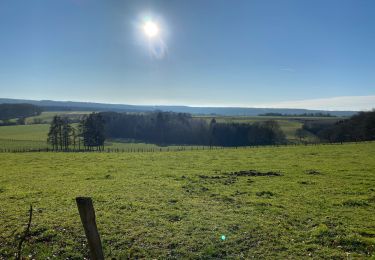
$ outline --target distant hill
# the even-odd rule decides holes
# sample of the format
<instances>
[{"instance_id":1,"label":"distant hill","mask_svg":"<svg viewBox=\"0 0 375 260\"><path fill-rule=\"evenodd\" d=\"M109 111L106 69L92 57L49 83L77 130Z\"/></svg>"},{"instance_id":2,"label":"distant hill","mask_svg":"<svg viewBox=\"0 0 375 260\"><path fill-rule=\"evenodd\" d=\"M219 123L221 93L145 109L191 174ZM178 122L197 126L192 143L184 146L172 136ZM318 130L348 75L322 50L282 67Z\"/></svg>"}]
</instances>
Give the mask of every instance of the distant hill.
<instances>
[{"instance_id":1,"label":"distant hill","mask_svg":"<svg viewBox=\"0 0 375 260\"><path fill-rule=\"evenodd\" d=\"M41 107L30 104L21 103L13 104L6 104L2 103L4 104L0 104L0 120L7 120L17 118L22 118L39 115L42 111Z\"/></svg>"},{"instance_id":2,"label":"distant hill","mask_svg":"<svg viewBox=\"0 0 375 260\"><path fill-rule=\"evenodd\" d=\"M57 101L47 100L34 100L16 99L0 98L0 104L9 103L17 104L18 103L26 103L41 106L46 111L103 111L126 112L146 112L159 110L164 111L188 113L198 115L211 115L234 116L256 116L262 114L272 113L289 114L320 113L328 113L335 116L350 116L356 114L358 111L332 111L318 110L298 109L276 108L252 108L230 107L200 107L178 106L149 106L137 105L115 104L96 103L88 102Z\"/></svg>"}]
</instances>

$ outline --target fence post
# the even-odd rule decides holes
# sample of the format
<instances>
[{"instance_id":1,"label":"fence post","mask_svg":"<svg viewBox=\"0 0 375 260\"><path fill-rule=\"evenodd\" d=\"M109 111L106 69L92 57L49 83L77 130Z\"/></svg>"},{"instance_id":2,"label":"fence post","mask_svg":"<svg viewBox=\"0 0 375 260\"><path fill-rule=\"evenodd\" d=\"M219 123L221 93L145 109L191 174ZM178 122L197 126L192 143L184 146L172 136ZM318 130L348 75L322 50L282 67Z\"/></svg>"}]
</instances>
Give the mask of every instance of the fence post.
<instances>
[{"instance_id":1,"label":"fence post","mask_svg":"<svg viewBox=\"0 0 375 260\"><path fill-rule=\"evenodd\" d=\"M100 237L97 229L95 217L95 213L92 201L90 197L77 197L76 200L82 224L84 228L85 232L87 238L90 251L90 258L93 260L104 260L104 257Z\"/></svg>"}]
</instances>

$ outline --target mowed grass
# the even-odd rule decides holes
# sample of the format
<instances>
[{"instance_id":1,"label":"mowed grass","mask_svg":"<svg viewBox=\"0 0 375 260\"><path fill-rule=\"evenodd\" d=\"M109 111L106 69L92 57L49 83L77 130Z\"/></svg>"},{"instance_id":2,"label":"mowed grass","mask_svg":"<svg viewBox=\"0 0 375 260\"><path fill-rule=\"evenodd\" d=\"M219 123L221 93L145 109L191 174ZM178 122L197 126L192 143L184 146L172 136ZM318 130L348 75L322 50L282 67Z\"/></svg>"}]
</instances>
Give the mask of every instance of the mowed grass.
<instances>
[{"instance_id":1,"label":"mowed grass","mask_svg":"<svg viewBox=\"0 0 375 260\"><path fill-rule=\"evenodd\" d=\"M16 140L0 139L0 151L22 151L32 149L41 149L50 148L50 146L46 141L30 140Z\"/></svg>"},{"instance_id":2,"label":"mowed grass","mask_svg":"<svg viewBox=\"0 0 375 260\"><path fill-rule=\"evenodd\" d=\"M17 242L16 238L24 229L27 222L29 204L34 207L30 238L25 242L23 254L31 258L42 259L49 257L81 259L88 256L85 238L74 199L78 196L89 196L93 198L99 228L106 258L199 258L208 259L212 258L301 259L308 257L345 259L372 257L375 251L375 143L305 146L249 149L236 149L150 153L0 153L0 258L8 259L14 256ZM232 173L240 170L256 170L266 176L254 176ZM270 171L282 176L268 176ZM226 236L226 240L220 240L222 235Z\"/></svg>"},{"instance_id":3,"label":"mowed grass","mask_svg":"<svg viewBox=\"0 0 375 260\"><path fill-rule=\"evenodd\" d=\"M53 117L57 115L59 116L71 118L69 119L77 119L81 118L85 115L92 113L88 111L49 111L47 112L43 112L39 115L37 116L29 117L26 119L26 123L28 124L32 124L35 120L41 121L43 123L48 123L52 122Z\"/></svg>"},{"instance_id":4,"label":"mowed grass","mask_svg":"<svg viewBox=\"0 0 375 260\"><path fill-rule=\"evenodd\" d=\"M154 144L149 143L129 142L124 142L112 141L110 140L105 142L105 149L108 150L113 151L113 150L117 151L134 152L132 151L149 152L168 151L191 150L207 150L211 148L214 149L222 149L222 147L196 146L198 145L175 145L161 146Z\"/></svg>"},{"instance_id":5,"label":"mowed grass","mask_svg":"<svg viewBox=\"0 0 375 260\"><path fill-rule=\"evenodd\" d=\"M5 126L1 126L0 129L0 139L14 140L39 141L46 141L48 132L49 130L49 124L36 124L32 125L23 125Z\"/></svg>"},{"instance_id":6,"label":"mowed grass","mask_svg":"<svg viewBox=\"0 0 375 260\"><path fill-rule=\"evenodd\" d=\"M0 150L9 150L13 151L16 150L39 149L43 149L49 147L47 143L47 135L49 128L49 124L35 124L33 125L26 125L4 126L0 126Z\"/></svg>"}]
</instances>

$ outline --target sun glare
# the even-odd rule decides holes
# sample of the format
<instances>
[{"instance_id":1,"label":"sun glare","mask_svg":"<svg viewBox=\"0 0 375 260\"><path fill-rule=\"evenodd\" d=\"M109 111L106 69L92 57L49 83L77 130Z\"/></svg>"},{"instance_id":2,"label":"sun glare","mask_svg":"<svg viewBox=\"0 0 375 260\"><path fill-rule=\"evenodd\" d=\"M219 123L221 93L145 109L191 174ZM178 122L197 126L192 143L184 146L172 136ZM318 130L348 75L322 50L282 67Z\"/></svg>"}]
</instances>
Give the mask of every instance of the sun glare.
<instances>
[{"instance_id":1,"label":"sun glare","mask_svg":"<svg viewBox=\"0 0 375 260\"><path fill-rule=\"evenodd\" d=\"M143 29L144 32L147 37L152 38L158 35L159 31L159 29L158 25L151 21L149 21L144 24Z\"/></svg>"}]
</instances>

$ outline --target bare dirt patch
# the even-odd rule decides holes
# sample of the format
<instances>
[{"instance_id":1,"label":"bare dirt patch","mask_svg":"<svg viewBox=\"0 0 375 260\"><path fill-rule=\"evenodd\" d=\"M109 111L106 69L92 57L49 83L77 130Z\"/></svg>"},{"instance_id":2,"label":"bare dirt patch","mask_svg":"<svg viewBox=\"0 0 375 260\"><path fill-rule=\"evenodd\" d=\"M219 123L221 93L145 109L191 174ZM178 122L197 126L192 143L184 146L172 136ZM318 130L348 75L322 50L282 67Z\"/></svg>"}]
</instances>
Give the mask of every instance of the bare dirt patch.
<instances>
[{"instance_id":1,"label":"bare dirt patch","mask_svg":"<svg viewBox=\"0 0 375 260\"><path fill-rule=\"evenodd\" d=\"M255 170L242 170L244 171L239 171L235 172L227 173L228 175L240 177L241 176L281 176L283 175L279 172L270 171L266 172L262 172Z\"/></svg>"}]
</instances>

